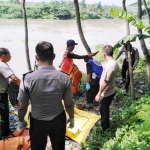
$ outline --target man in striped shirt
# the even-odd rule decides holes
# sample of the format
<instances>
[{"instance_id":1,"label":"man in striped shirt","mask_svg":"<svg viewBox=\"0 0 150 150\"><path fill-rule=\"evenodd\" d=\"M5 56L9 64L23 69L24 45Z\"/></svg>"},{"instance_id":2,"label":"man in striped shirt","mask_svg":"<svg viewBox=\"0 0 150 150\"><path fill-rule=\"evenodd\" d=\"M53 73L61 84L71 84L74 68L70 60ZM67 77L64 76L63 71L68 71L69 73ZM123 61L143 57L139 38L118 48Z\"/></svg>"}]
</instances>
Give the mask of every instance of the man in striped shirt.
<instances>
[{"instance_id":1,"label":"man in striped shirt","mask_svg":"<svg viewBox=\"0 0 150 150\"><path fill-rule=\"evenodd\" d=\"M70 118L70 126L73 127L74 125L74 106L72 98L71 85L69 76L62 72L55 69L53 65L53 61L55 57L54 50L52 44L48 42L44 41L37 44L36 49L36 59L39 63L39 69L31 73L26 74L26 75L20 86L18 98L19 102L18 114L19 120L19 128L22 129L26 126L26 122L24 121L24 117L26 113L30 97L31 103L30 129L31 149L34 150L45 150L47 141L47 137L49 134L53 150L65 150L65 144L66 122L66 115L64 110L64 106ZM65 102L63 107L62 100Z\"/></svg>"}]
</instances>

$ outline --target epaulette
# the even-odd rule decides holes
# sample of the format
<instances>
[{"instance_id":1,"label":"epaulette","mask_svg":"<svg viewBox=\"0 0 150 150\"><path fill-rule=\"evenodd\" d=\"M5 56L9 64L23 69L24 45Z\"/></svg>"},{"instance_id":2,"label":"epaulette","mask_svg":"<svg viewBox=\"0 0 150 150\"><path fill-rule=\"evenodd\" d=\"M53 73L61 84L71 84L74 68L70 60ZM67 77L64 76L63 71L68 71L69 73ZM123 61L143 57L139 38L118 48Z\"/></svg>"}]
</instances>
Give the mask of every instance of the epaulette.
<instances>
[{"instance_id":1,"label":"epaulette","mask_svg":"<svg viewBox=\"0 0 150 150\"><path fill-rule=\"evenodd\" d=\"M23 78L24 77L28 74L34 72L32 70L28 72L23 74Z\"/></svg>"}]
</instances>

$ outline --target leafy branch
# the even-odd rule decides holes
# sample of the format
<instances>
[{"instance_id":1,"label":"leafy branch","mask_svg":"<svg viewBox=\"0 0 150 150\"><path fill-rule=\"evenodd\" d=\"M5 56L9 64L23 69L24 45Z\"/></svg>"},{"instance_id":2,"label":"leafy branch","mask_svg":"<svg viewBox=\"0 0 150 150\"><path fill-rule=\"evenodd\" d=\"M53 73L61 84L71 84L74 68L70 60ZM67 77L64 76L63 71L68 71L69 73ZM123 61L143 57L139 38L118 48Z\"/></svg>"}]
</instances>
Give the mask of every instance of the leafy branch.
<instances>
[{"instance_id":1,"label":"leafy branch","mask_svg":"<svg viewBox=\"0 0 150 150\"><path fill-rule=\"evenodd\" d=\"M111 8L110 13L115 16L123 19L127 19L129 22L130 23L134 26L140 28L140 29L144 29L144 31L148 32L149 35L150 33L150 26L148 25L147 25L141 21L141 20L134 16L130 13L125 11L118 8Z\"/></svg>"},{"instance_id":2,"label":"leafy branch","mask_svg":"<svg viewBox=\"0 0 150 150\"><path fill-rule=\"evenodd\" d=\"M118 48L127 43L128 42L132 42L136 41L137 38L139 38L139 40L143 39L150 38L150 36L142 34L131 34L129 35L128 35L124 37L120 40L114 45L114 49L117 48Z\"/></svg>"}]
</instances>

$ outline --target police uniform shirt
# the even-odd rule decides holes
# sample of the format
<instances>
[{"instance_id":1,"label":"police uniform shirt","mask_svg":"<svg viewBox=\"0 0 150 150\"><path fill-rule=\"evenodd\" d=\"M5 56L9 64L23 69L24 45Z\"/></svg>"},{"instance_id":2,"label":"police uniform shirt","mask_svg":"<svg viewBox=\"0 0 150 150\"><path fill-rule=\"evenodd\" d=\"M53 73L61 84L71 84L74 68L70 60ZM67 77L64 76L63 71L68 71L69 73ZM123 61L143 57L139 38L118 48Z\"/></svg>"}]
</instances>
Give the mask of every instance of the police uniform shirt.
<instances>
[{"instance_id":1,"label":"police uniform shirt","mask_svg":"<svg viewBox=\"0 0 150 150\"><path fill-rule=\"evenodd\" d=\"M52 66L47 65L49 66L40 66L39 69L31 73L29 73L25 76L24 83L24 85L22 80L21 83L18 96L18 100L22 102L27 104L29 101L29 97L31 101L31 113L33 118L40 120L48 121L53 119L60 114L61 114L64 109L62 102L62 100L72 100L72 96L70 77L62 72L57 70ZM25 89L29 90L29 95L28 93Z\"/></svg>"},{"instance_id":2,"label":"police uniform shirt","mask_svg":"<svg viewBox=\"0 0 150 150\"><path fill-rule=\"evenodd\" d=\"M1 62L0 63L0 93L6 93L7 91L9 79L10 76L14 74L14 73L11 69L7 63Z\"/></svg>"}]
</instances>

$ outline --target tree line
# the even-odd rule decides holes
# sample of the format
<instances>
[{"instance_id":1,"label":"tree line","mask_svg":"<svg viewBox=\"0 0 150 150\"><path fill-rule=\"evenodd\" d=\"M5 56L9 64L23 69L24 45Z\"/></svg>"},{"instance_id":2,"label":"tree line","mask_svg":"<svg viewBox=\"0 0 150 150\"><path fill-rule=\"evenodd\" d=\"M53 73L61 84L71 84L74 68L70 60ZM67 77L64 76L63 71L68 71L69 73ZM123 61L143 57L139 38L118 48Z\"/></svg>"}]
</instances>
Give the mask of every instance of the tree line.
<instances>
[{"instance_id":1,"label":"tree line","mask_svg":"<svg viewBox=\"0 0 150 150\"><path fill-rule=\"evenodd\" d=\"M39 3L27 3L26 1L26 12L27 18L36 19L75 19L76 15L75 16L75 11L74 2L70 0L71 1L54 1L54 0L47 3L43 2ZM91 4L86 4L86 2L87 1L83 0L79 3L80 11L80 18L83 19L96 19L107 18L111 19L115 17L109 13L111 8L115 6L102 6L100 2L99 3ZM0 18L12 19L19 18L23 18L22 10L18 4L19 3L15 0L10 0L6 2L7 1L3 0L1 1L0 2Z\"/></svg>"}]
</instances>

